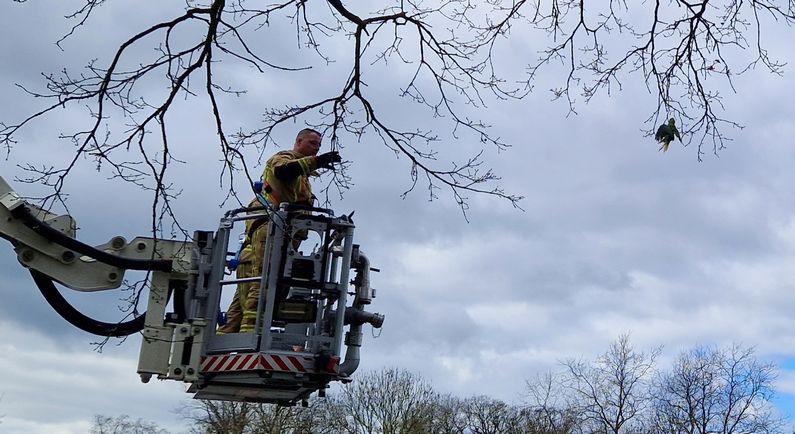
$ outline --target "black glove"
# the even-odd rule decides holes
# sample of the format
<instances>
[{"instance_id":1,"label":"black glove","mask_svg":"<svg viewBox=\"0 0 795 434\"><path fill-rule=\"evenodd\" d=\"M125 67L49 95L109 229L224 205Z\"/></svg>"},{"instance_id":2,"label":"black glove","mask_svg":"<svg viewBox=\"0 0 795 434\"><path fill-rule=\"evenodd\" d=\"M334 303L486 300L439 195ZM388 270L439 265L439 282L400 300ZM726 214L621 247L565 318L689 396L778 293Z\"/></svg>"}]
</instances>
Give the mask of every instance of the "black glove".
<instances>
[{"instance_id":1,"label":"black glove","mask_svg":"<svg viewBox=\"0 0 795 434\"><path fill-rule=\"evenodd\" d=\"M332 151L316 156L317 162L317 168L324 168L329 169L333 168L333 163L340 163L342 160L338 152L336 151Z\"/></svg>"}]
</instances>

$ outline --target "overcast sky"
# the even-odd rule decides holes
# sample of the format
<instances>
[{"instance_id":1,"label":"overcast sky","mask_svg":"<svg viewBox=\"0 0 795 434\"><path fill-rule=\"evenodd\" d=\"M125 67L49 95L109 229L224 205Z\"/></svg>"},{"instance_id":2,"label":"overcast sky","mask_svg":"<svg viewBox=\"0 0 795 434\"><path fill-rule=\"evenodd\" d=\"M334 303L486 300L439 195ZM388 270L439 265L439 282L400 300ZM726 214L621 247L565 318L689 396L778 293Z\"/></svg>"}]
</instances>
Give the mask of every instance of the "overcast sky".
<instances>
[{"instance_id":1,"label":"overcast sky","mask_svg":"<svg viewBox=\"0 0 795 434\"><path fill-rule=\"evenodd\" d=\"M727 345L736 341L756 348L758 358L779 364L778 404L781 411L795 418L795 274L795 182L791 102L795 99L793 73L789 68L782 78L759 71L736 79L737 94L725 92L725 115L747 126L730 132L733 139L718 157L708 154L698 163L695 148L674 143L665 155L641 130L656 99L637 83L627 79L624 90L578 106L578 114L568 116L568 106L551 100L545 82L523 102L493 103L479 114L494 125L494 133L515 146L504 153L485 152L507 192L525 196L521 211L493 197L471 196L467 222L452 199L443 191L430 203L422 184L403 200L400 195L410 184L406 159L398 159L374 137L343 144L342 156L351 162L352 188L332 204L340 213L355 210L357 242L382 272L371 277L379 295L371 307L387 316L380 338L366 337L361 370L395 366L420 373L440 391L462 395L484 394L519 404L527 378L558 367L559 361L574 357L593 358L624 332L640 350L663 345L662 364L695 345ZM139 337L111 343L100 353L93 351L95 338L72 328L48 307L6 242L0 250L0 373L0 433L86 433L94 414L150 419L176 432L183 428L176 410L191 404L180 383L141 384L135 374ZM35 2L1 4L0 13L5 18L0 39L0 121L15 121L41 105L13 85L40 86L39 73L79 66L94 58L106 60L120 40L164 16L167 6L138 7L136 2L113 0L60 50L52 43L70 29L63 15L81 2L59 2L58 9ZM189 163L173 168L183 194L175 205L187 230L213 230L222 213L217 146L206 108L195 101L177 102L171 120L175 152ZM70 210L80 226L79 239L98 245L116 235L148 235L149 196L128 186L104 181L108 174L94 172L91 162L83 162L68 186ZM339 87L346 69L320 64L307 49L297 53L274 43L273 59L312 64L317 72L297 77L285 74L258 75L230 64L228 83L250 89L250 93L224 108L231 122L256 127L263 107L301 101ZM73 149L57 140L58 134L87 121L79 108L58 113L24 130L7 160L0 162L0 174L9 181L21 174L17 164L63 161ZM401 67L394 67L385 78L376 74L369 80L374 95L384 94L381 112L398 123L428 122L427 115L390 102L389 77L404 78ZM108 321L116 318L120 294L67 294L82 310ZM449 138L439 145L443 156L468 154L478 143ZM327 49L344 63L350 41L340 41ZM526 60L503 60L505 68L521 72ZM13 184L23 196L40 192L34 185ZM534 43L519 40L505 49L530 49ZM777 57L792 64L793 51L776 50ZM769 38L774 47L783 47L783 35ZM281 147L290 147L288 131Z\"/></svg>"}]
</instances>

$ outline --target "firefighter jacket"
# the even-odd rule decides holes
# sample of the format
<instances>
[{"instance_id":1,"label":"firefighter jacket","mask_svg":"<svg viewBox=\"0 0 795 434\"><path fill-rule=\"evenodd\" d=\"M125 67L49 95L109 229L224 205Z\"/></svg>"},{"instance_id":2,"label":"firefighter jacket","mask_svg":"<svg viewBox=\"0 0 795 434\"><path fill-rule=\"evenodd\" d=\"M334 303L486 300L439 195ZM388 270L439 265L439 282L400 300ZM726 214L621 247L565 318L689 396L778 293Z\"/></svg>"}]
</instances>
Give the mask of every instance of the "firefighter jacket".
<instances>
[{"instance_id":1,"label":"firefighter jacket","mask_svg":"<svg viewBox=\"0 0 795 434\"><path fill-rule=\"evenodd\" d=\"M307 205L312 205L312 201L313 197L309 180L309 176L316 176L317 160L315 156L305 156L293 150L285 150L277 153L268 160L263 175L264 184L262 193L270 203L277 207L282 202L286 202ZM274 172L278 167L286 165L295 161L300 165L301 171L301 175L289 181L284 181L279 179L275 176Z\"/></svg>"}]
</instances>

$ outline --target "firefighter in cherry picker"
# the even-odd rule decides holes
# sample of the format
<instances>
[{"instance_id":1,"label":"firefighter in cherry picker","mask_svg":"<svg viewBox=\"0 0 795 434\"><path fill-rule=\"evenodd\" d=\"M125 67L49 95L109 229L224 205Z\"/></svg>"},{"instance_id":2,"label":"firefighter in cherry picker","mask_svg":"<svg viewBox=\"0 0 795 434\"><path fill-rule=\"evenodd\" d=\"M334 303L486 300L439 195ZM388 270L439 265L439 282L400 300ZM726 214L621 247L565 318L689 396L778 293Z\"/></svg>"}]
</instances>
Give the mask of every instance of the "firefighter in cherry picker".
<instances>
[{"instance_id":1,"label":"firefighter in cherry picker","mask_svg":"<svg viewBox=\"0 0 795 434\"><path fill-rule=\"evenodd\" d=\"M261 193L274 207L283 202L312 206L314 198L309 180L309 176L317 176L316 169L331 169L334 163L342 162L338 152L332 151L317 155L321 145L322 136L318 131L309 128L301 130L297 135L292 150L281 151L275 154L267 161L262 178L264 182ZM217 330L217 334L253 332L256 323L258 302L260 291L260 281L238 284L234 297L227 312L227 322ZM245 239L239 257L237 272L237 278L253 277L262 275L264 255L264 249L267 233L267 222L265 217L253 220L247 220ZM260 202L255 198L251 205L256 205ZM301 243L299 238L293 242Z\"/></svg>"}]
</instances>

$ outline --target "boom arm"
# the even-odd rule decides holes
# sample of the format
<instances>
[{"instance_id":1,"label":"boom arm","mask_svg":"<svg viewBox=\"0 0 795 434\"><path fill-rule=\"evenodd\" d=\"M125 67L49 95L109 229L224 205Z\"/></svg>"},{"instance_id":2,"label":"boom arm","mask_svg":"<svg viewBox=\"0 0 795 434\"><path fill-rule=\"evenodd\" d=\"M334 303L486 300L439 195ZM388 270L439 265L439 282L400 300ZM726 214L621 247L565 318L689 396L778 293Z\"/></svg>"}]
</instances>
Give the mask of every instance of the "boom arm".
<instances>
[{"instance_id":1,"label":"boom arm","mask_svg":"<svg viewBox=\"0 0 795 434\"><path fill-rule=\"evenodd\" d=\"M96 335L114 337L126 336L141 331L144 326L144 314L125 322L111 323L100 321L86 316L70 305L57 289L53 280L78 291L96 291L116 288L121 285L126 269L177 270L173 274L181 274L178 270L187 268L189 262L173 252L185 248L184 243L157 241L157 251L169 250L168 259L153 259L156 242L152 239L139 237L128 243L121 237L114 237L108 243L93 247L74 239L76 224L69 215L58 216L24 201L11 188L0 176L0 236L10 241L15 249L20 263L29 269L34 281L46 300L57 313L77 328Z\"/></svg>"},{"instance_id":2,"label":"boom arm","mask_svg":"<svg viewBox=\"0 0 795 434\"><path fill-rule=\"evenodd\" d=\"M125 270L130 269L185 273L189 265L190 244L179 242L139 237L128 243L123 237L117 236L102 245L92 247L75 239L76 224L70 215L58 216L24 201L13 191L4 179L0 176L0 236L11 242L22 265L43 274L64 285L78 291L88 292L118 288L122 284Z\"/></svg>"}]
</instances>

